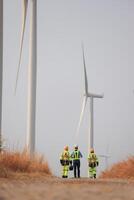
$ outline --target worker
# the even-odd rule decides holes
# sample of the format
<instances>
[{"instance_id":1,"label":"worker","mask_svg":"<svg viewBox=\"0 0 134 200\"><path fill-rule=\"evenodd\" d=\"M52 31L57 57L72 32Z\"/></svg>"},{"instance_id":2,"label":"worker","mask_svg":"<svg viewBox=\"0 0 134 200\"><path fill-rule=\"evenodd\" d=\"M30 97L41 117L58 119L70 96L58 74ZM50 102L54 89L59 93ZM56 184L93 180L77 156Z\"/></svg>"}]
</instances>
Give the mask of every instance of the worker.
<instances>
[{"instance_id":1,"label":"worker","mask_svg":"<svg viewBox=\"0 0 134 200\"><path fill-rule=\"evenodd\" d=\"M73 158L73 163L74 177L75 179L76 177L80 178L80 158L82 158L83 157L81 153L78 148L78 145L74 145L74 150L71 155L72 160Z\"/></svg>"},{"instance_id":2,"label":"worker","mask_svg":"<svg viewBox=\"0 0 134 200\"><path fill-rule=\"evenodd\" d=\"M96 178L96 168L99 164L98 158L97 157L95 153L93 147L92 149L91 147L90 152L88 156L88 160L89 172L89 177L92 178Z\"/></svg>"},{"instance_id":3,"label":"worker","mask_svg":"<svg viewBox=\"0 0 134 200\"><path fill-rule=\"evenodd\" d=\"M60 162L63 168L62 171L62 178L68 178L69 166L71 163L72 165L71 155L70 157L69 148L70 147L66 146L65 145L64 150L61 155L60 158Z\"/></svg>"}]
</instances>

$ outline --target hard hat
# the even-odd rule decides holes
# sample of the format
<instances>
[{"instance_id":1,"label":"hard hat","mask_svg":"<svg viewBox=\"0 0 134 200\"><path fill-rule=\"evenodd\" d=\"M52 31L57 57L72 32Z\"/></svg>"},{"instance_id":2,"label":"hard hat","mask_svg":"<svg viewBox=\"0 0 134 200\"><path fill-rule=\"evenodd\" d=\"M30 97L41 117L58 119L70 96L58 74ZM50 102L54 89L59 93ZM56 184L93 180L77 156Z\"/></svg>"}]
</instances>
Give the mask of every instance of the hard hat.
<instances>
[{"instance_id":1,"label":"hard hat","mask_svg":"<svg viewBox=\"0 0 134 200\"><path fill-rule=\"evenodd\" d=\"M68 148L70 147L66 146L65 145L64 150L68 151L70 149Z\"/></svg>"},{"instance_id":2,"label":"hard hat","mask_svg":"<svg viewBox=\"0 0 134 200\"><path fill-rule=\"evenodd\" d=\"M78 145L75 144L74 147L74 149L78 149Z\"/></svg>"},{"instance_id":3,"label":"hard hat","mask_svg":"<svg viewBox=\"0 0 134 200\"><path fill-rule=\"evenodd\" d=\"M90 153L94 153L94 149L92 147L90 150Z\"/></svg>"}]
</instances>

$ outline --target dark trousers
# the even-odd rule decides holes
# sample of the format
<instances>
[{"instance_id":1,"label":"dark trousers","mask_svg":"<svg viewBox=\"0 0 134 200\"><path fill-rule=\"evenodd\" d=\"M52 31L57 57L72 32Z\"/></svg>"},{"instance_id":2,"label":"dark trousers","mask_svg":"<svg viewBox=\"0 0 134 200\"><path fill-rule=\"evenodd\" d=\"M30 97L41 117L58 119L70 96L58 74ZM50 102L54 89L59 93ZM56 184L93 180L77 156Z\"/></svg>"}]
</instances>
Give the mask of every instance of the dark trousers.
<instances>
[{"instance_id":1,"label":"dark trousers","mask_svg":"<svg viewBox=\"0 0 134 200\"><path fill-rule=\"evenodd\" d=\"M79 179L80 175L80 160L74 160L73 163L74 172L74 176L75 178L78 177Z\"/></svg>"}]
</instances>

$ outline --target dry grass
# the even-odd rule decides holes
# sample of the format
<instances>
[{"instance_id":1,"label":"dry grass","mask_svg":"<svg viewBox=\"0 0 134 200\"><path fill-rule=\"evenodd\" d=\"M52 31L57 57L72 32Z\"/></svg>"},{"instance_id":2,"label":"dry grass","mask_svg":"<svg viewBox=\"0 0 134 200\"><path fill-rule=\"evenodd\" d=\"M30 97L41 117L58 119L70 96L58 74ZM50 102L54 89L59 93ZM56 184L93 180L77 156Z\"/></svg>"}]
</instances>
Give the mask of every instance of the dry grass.
<instances>
[{"instance_id":1,"label":"dry grass","mask_svg":"<svg viewBox=\"0 0 134 200\"><path fill-rule=\"evenodd\" d=\"M132 156L127 159L127 160L119 162L120 163L115 164L109 169L103 172L102 173L100 176L100 178L112 178L127 179L134 179L134 156Z\"/></svg>"},{"instance_id":2,"label":"dry grass","mask_svg":"<svg viewBox=\"0 0 134 200\"><path fill-rule=\"evenodd\" d=\"M49 167L47 162L45 161L44 160L42 156L37 156L37 155L32 159L30 159L30 158L26 152L27 151L22 151L24 152L4 152L0 154L0 177L7 177L12 173L33 173L42 173L46 174L51 175L51 171Z\"/></svg>"}]
</instances>

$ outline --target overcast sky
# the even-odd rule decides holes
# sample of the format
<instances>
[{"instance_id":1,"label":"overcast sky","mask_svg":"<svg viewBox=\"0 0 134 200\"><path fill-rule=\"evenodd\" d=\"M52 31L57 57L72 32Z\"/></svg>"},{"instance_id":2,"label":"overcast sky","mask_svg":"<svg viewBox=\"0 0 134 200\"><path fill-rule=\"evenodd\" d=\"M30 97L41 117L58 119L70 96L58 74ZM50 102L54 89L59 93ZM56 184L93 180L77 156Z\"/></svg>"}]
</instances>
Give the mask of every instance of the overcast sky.
<instances>
[{"instance_id":1,"label":"overcast sky","mask_svg":"<svg viewBox=\"0 0 134 200\"><path fill-rule=\"evenodd\" d=\"M73 146L76 142L74 138L78 124L82 101L84 85L83 66L81 46L81 41L84 41L85 51L85 55L90 92L104 93L104 99L96 99L94 103L94 121L95 149L98 154L104 154L109 153L111 157L109 161L110 165L115 162L121 160L134 153L134 147L133 143L134 139L134 96L133 92L134 86L134 0L37 0L38 8L38 43L37 104L36 145L36 150L44 155L47 159L53 171L56 175L60 174L59 156L65 144L69 145L71 151ZM16 96L14 96L14 90L19 54L21 26L21 18L22 14L21 7L21 0L4 0L4 72L3 95L3 136L6 140L7 145L11 148L19 149L23 149L26 137L27 81L28 54L29 32L29 8L28 15L21 68ZM89 102L88 102L85 115L81 126L78 144L84 157L82 160L82 175L87 175L87 166L86 166L89 123ZM100 169L104 169L105 163L102 158Z\"/></svg>"}]
</instances>

